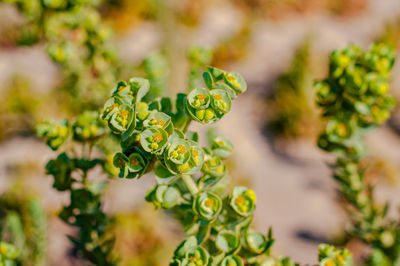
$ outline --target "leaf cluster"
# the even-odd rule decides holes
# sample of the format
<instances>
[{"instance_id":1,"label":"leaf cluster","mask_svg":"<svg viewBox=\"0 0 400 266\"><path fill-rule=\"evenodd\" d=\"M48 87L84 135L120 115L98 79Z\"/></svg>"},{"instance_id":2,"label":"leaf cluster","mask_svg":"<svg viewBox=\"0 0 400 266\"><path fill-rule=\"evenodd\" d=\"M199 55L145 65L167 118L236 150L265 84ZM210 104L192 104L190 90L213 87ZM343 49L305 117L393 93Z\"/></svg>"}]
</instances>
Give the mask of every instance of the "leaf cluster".
<instances>
[{"instance_id":1,"label":"leaf cluster","mask_svg":"<svg viewBox=\"0 0 400 266\"><path fill-rule=\"evenodd\" d=\"M391 221L386 217L388 205L380 205L376 203L373 194L373 186L367 183L364 177L364 170L359 163L366 153L366 149L363 137L370 130L385 122L390 117L390 111L394 105L394 99L388 94L390 73L394 63L394 52L389 46L382 44L374 44L367 51L363 51L360 47L353 45L342 50L335 50L330 57L329 77L315 84L317 99L317 103L323 111L323 116L329 120L325 129L319 137L318 144L320 148L337 155L337 162L332 166L334 173L334 178L340 186L340 192L346 202L352 222L352 228L348 231L349 235L359 238L369 244L374 248L371 259L377 260L381 255L387 260L394 263L399 261L400 247L399 222ZM371 265L382 265L379 263Z\"/></svg>"}]
</instances>

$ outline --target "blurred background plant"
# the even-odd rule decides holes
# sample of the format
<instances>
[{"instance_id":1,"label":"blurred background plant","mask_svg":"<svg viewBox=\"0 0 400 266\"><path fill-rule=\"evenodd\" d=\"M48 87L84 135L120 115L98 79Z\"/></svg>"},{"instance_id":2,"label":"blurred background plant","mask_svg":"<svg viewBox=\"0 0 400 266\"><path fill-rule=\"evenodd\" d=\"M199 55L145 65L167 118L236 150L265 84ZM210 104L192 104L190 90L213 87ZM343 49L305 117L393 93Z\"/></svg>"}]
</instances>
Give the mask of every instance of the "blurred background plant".
<instances>
[{"instance_id":1,"label":"blurred background plant","mask_svg":"<svg viewBox=\"0 0 400 266\"><path fill-rule=\"evenodd\" d=\"M312 59L310 53L310 46L312 41L309 37L300 46L297 50L292 60L290 67L287 72L280 75L277 79L274 92L266 101L266 107L267 131L272 133L275 138L309 138L314 139L320 129L321 123L318 117L318 113L315 107L313 99L314 99L312 88L313 76L312 78L311 67Z\"/></svg>"},{"instance_id":2,"label":"blurred background plant","mask_svg":"<svg viewBox=\"0 0 400 266\"><path fill-rule=\"evenodd\" d=\"M318 144L321 149L332 153L337 157L336 161L332 166L334 178L340 187L340 194L349 216L351 224L347 231L348 236L358 238L372 246L372 253L367 261L371 265L396 265L400 261L399 236L400 228L398 222L387 217L389 203L379 204L374 197L374 184L365 179L364 173L367 166L361 163L361 158L366 157L366 147L363 141L365 134L387 120L390 116L390 111L394 106L394 98L388 95L390 74L394 63L394 52L390 46L382 44L372 45L365 53L360 47L354 45L342 50L336 50L331 54L329 76L325 79L316 83L316 89L317 103L323 111L323 117L328 118L328 124L318 140Z\"/></svg>"},{"instance_id":3,"label":"blurred background plant","mask_svg":"<svg viewBox=\"0 0 400 266\"><path fill-rule=\"evenodd\" d=\"M16 186L6 194L3 194L0 200L0 240L12 244L18 252L18 256L15 259L18 265L46 265L47 236L46 219L46 214L39 200L35 197L25 193L21 193L20 187Z\"/></svg>"},{"instance_id":4,"label":"blurred background plant","mask_svg":"<svg viewBox=\"0 0 400 266\"><path fill-rule=\"evenodd\" d=\"M163 265L170 260L171 255L178 244L182 233L176 224L174 224L162 213L148 205L138 209L135 213L128 213L118 214L114 217L115 222L112 228L110 229L116 240L114 249L120 260L120 265L128 265L159 266Z\"/></svg>"}]
</instances>

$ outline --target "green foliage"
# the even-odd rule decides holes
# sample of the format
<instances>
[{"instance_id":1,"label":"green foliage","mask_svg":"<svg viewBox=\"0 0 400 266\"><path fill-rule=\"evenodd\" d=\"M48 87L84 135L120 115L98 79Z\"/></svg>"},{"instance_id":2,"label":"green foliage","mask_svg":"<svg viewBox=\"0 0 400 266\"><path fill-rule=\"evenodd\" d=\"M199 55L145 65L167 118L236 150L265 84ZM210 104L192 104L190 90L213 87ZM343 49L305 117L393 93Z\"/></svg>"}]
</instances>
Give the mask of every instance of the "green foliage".
<instances>
[{"instance_id":1,"label":"green foliage","mask_svg":"<svg viewBox=\"0 0 400 266\"><path fill-rule=\"evenodd\" d=\"M42 138L45 139L47 144L51 149L56 150L63 144L68 137L69 133L68 131L69 129L68 120L64 119L63 119L59 121L47 121L37 125L37 135Z\"/></svg>"},{"instance_id":2,"label":"green foliage","mask_svg":"<svg viewBox=\"0 0 400 266\"><path fill-rule=\"evenodd\" d=\"M339 250L333 246L326 244L320 244L318 249L319 253L319 261L321 266L352 266L353 264L352 257L349 251L346 249Z\"/></svg>"},{"instance_id":3,"label":"green foliage","mask_svg":"<svg viewBox=\"0 0 400 266\"><path fill-rule=\"evenodd\" d=\"M118 67L116 61L116 52L108 43L112 31L102 23L100 15L97 9L100 1L94 0L28 0L4 0L5 2L14 3L27 20L21 30L21 34L18 42L23 45L31 45L41 40L45 40L47 54L61 69L63 76L63 85L69 96L78 99L70 103L74 110L81 110L85 108L98 106L109 93L108 88L115 82L115 78L118 73Z\"/></svg>"},{"instance_id":4,"label":"green foliage","mask_svg":"<svg viewBox=\"0 0 400 266\"><path fill-rule=\"evenodd\" d=\"M24 134L33 132L34 122L36 115L42 107L40 100L43 96L37 93L35 93L27 80L16 74L10 81L4 84L2 97L0 101L0 139L3 140L16 134Z\"/></svg>"},{"instance_id":5,"label":"green foliage","mask_svg":"<svg viewBox=\"0 0 400 266\"><path fill-rule=\"evenodd\" d=\"M273 95L268 97L267 104L267 126L276 137L291 138L313 136L317 135L316 128L318 125L316 112L313 108L312 95L311 59L310 50L310 40L306 40L297 50L287 71L278 77Z\"/></svg>"},{"instance_id":6,"label":"green foliage","mask_svg":"<svg viewBox=\"0 0 400 266\"><path fill-rule=\"evenodd\" d=\"M65 152L60 153L57 158L49 161L46 166L47 173L53 176L54 180L53 187L60 191L69 191L70 195L70 201L68 206L65 206L59 214L59 217L66 223L79 229L78 237L68 236L72 242L79 255L96 265L115 265L116 259L111 253L113 246L114 239L107 234L107 229L110 224L110 220L102 210L101 195L107 183L106 181L96 180L95 181L89 180L89 174L91 170L99 166L103 168L103 172L108 173L110 168L107 159L103 158L91 158L91 152L93 147L101 148L106 155L108 150L103 148L101 144L101 140L112 137L109 133L103 120L100 119L99 112L83 112L72 123L64 120L63 124L64 128L62 131L55 129L60 125L46 122L43 124L38 125L38 134L46 139L49 146L53 149L58 149L65 146ZM60 139L55 147L53 142L49 140L49 135L42 132L51 132L51 138L56 139ZM76 145L82 148L82 152L79 156L75 150Z\"/></svg>"},{"instance_id":7,"label":"green foliage","mask_svg":"<svg viewBox=\"0 0 400 266\"><path fill-rule=\"evenodd\" d=\"M201 123L213 123L222 118L225 114L229 112L232 104L232 100L238 95L246 91L247 86L243 78L238 73L234 72L228 73L217 68L209 67L208 72L204 72L203 76L204 82L209 89L199 88L194 89L187 95L186 106L187 113L189 114L192 119Z\"/></svg>"},{"instance_id":8,"label":"green foliage","mask_svg":"<svg viewBox=\"0 0 400 266\"><path fill-rule=\"evenodd\" d=\"M0 200L0 237L1 241L6 241L7 243L0 242L0 264L6 260L12 260L19 265L33 265L38 266L45 265L46 257L47 239L46 216L40 203L37 199L18 192L13 192L8 194L4 194ZM6 265L15 265L13 264L3 264Z\"/></svg>"},{"instance_id":9,"label":"green foliage","mask_svg":"<svg viewBox=\"0 0 400 266\"><path fill-rule=\"evenodd\" d=\"M191 68L189 74L188 80L188 84L189 90L190 90L201 87L203 84L201 79L201 75L203 71L205 65L210 64L213 56L212 50L204 48L205 47L195 46L191 46L188 51L188 56L187 54L190 64Z\"/></svg>"},{"instance_id":10,"label":"green foliage","mask_svg":"<svg viewBox=\"0 0 400 266\"><path fill-rule=\"evenodd\" d=\"M243 265L243 259L254 266L269 257L270 248L273 242L272 232L267 236L251 231L250 226L256 202L256 197L254 191L245 187L235 187L230 194L224 186L220 187L219 183L226 179L226 169L223 160L231 154L233 146L227 139L219 137L213 139L210 148L200 148L197 135L187 130L190 121L194 120L203 123L214 123L229 111L232 99L246 90L246 85L242 77L234 72L229 73L209 66L203 76L208 89L201 88L193 89L188 95L180 94L172 105L170 99L160 99L150 102L144 96L148 90L148 83L144 80L132 78L140 83L122 82L123 90L118 87L105 105L102 116L107 122L113 132L120 135L122 152L115 154L114 165L120 169L119 178L138 178L144 174L153 170L156 175L157 185L148 191L145 199L158 208L169 209L182 224L187 236L186 240L177 248L171 265L236 265ZM114 120L123 125L117 131Z\"/></svg>"},{"instance_id":11,"label":"green foliage","mask_svg":"<svg viewBox=\"0 0 400 266\"><path fill-rule=\"evenodd\" d=\"M147 204L133 213L118 214L114 216L115 222L111 228L110 232L115 236L115 243L114 250L118 255L119 259L118 264L123 265L158 266L166 265L175 247L179 242L179 236L175 230L170 230L176 227L171 227L170 217L166 217L165 213L154 210L150 204Z\"/></svg>"},{"instance_id":12,"label":"green foliage","mask_svg":"<svg viewBox=\"0 0 400 266\"><path fill-rule=\"evenodd\" d=\"M147 96L148 100L153 100L156 98L164 96L166 90L168 85L169 72L169 68L168 63L164 55L158 52L149 55L143 62L143 66L146 74L146 78L149 80L151 88Z\"/></svg>"},{"instance_id":13,"label":"green foliage","mask_svg":"<svg viewBox=\"0 0 400 266\"><path fill-rule=\"evenodd\" d=\"M393 263L399 260L400 250L399 224L386 218L388 206L377 204L373 196L373 187L364 180L364 170L360 164L360 160L365 154L366 149L363 138L367 131L374 128L388 119L390 115L390 109L395 105L392 97L388 95L388 81L394 62L393 50L389 47L382 44L375 44L364 52L357 46L351 46L345 49L334 51L330 58L329 77L316 83L317 104L322 108L324 117L328 119L325 130L320 136L318 143L319 147L326 151L331 152L337 156L337 161L333 167L335 179L340 186L340 191L348 206L349 213L354 227L349 231L350 235L357 237L373 246L376 251L373 252L372 260L384 256Z\"/></svg>"},{"instance_id":14,"label":"green foliage","mask_svg":"<svg viewBox=\"0 0 400 266\"><path fill-rule=\"evenodd\" d=\"M9 266L16 265L14 260L19 256L19 253L15 246L9 243L1 241L0 244L0 266Z\"/></svg>"}]
</instances>

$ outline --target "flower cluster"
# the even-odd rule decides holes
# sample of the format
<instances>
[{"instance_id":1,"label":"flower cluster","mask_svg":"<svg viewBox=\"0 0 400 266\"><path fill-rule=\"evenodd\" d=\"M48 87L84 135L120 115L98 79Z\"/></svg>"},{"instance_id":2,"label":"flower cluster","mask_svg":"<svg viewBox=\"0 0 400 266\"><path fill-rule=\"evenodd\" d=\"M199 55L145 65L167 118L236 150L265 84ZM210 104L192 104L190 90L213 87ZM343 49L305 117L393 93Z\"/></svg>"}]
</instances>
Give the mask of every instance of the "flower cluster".
<instances>
[{"instance_id":1,"label":"flower cluster","mask_svg":"<svg viewBox=\"0 0 400 266\"><path fill-rule=\"evenodd\" d=\"M62 119L58 121L45 121L37 124L36 128L36 132L39 137L43 138L51 149L56 150L70 138L72 137L75 141L83 143L92 143L105 135L107 131L106 125L103 120L99 119L99 113L95 111L85 111L79 116L71 123L66 119Z\"/></svg>"},{"instance_id":2,"label":"flower cluster","mask_svg":"<svg viewBox=\"0 0 400 266\"><path fill-rule=\"evenodd\" d=\"M14 260L19 256L19 252L15 246L9 243L2 241L0 243L0 265L5 265L3 266L10 265L14 265Z\"/></svg>"},{"instance_id":3,"label":"flower cluster","mask_svg":"<svg viewBox=\"0 0 400 266\"><path fill-rule=\"evenodd\" d=\"M212 67L208 67L206 72L203 73L204 82L208 88L198 88L194 89L188 94L186 102L186 109L191 118L201 123L213 123L222 118L225 114L229 112L232 104L232 100L247 89L247 86L244 80L238 72L228 72Z\"/></svg>"},{"instance_id":4,"label":"flower cluster","mask_svg":"<svg viewBox=\"0 0 400 266\"><path fill-rule=\"evenodd\" d=\"M319 261L321 266L349 266L353 265L352 257L349 251L346 249L339 250L333 246L326 244L321 244L318 249L319 253Z\"/></svg>"},{"instance_id":5,"label":"flower cluster","mask_svg":"<svg viewBox=\"0 0 400 266\"><path fill-rule=\"evenodd\" d=\"M390 110L394 105L394 99L387 94L389 86L388 81L389 75L394 63L394 55L392 49L382 44L378 44L372 46L368 51L364 52L357 46L351 46L343 50L333 52L330 59L329 77L315 84L318 105L323 108L323 116L329 118L329 121L325 131L321 136L319 142L319 146L323 149L329 151L337 151L358 158L363 155L363 150L362 140L358 137L361 131L375 126L382 123L388 119L390 115Z\"/></svg>"},{"instance_id":6,"label":"flower cluster","mask_svg":"<svg viewBox=\"0 0 400 266\"><path fill-rule=\"evenodd\" d=\"M113 48L107 44L112 32L106 25L102 23L100 15L97 9L99 1L91 0L78 1L72 0L6 0L7 2L14 3L20 11L27 19L27 23L23 27L21 39L23 44L31 44L45 38L46 44L46 51L50 58L59 65L65 77L65 82L64 86L72 97L77 97L82 105L77 108L87 108L87 104L98 106L108 94L108 88L115 82L116 70L116 54ZM78 104L75 100L72 104Z\"/></svg>"},{"instance_id":7,"label":"flower cluster","mask_svg":"<svg viewBox=\"0 0 400 266\"><path fill-rule=\"evenodd\" d=\"M71 238L78 253L84 258L97 265L115 265L117 260L112 253L113 241L106 231L110 220L101 209L102 205L101 196L107 182L89 180L89 171L102 166L103 172L113 176L114 169L118 169L120 178L139 178L150 171L154 173L157 184L147 192L146 200L158 208L168 209L181 223L187 238L177 247L170 265L216 265L220 266L265 265L292 266L296 265L288 258L283 257L278 259L271 256L270 249L274 242L271 229L265 234L254 231L251 226L257 201L255 191L243 186L237 186L230 189L228 185L229 179L224 161L233 151L233 144L225 138L209 134L209 147L200 147L198 132L187 131L192 120L202 123L214 123L230 110L233 98L246 90L246 83L240 75L234 72L228 72L208 66L207 71L202 74L207 88L196 88L190 91L188 95L181 93L175 99L146 97L151 91L151 82L142 78L135 78L117 83L101 114L93 111L84 112L71 122L64 120L57 122L46 122L37 126L38 134L45 139L52 149L58 149L64 144L65 150L56 158L48 162L46 170L54 179L53 187L60 191L68 191L70 195L69 205L64 207L59 216L66 223L79 228L78 238ZM336 253L324 261L326 266L341 260L343 253ZM100 148L108 158L91 158L92 147ZM75 146L81 146L83 154L76 153ZM116 140L120 143L121 149L115 149ZM110 165L109 155L114 154L111 161L115 168ZM386 235L381 238L388 242L389 237Z\"/></svg>"},{"instance_id":8,"label":"flower cluster","mask_svg":"<svg viewBox=\"0 0 400 266\"><path fill-rule=\"evenodd\" d=\"M56 150L64 143L69 136L70 131L69 124L67 119L63 119L59 121L46 121L39 124L36 126L37 135L42 138L45 139L47 144L51 149Z\"/></svg>"},{"instance_id":9,"label":"flower cluster","mask_svg":"<svg viewBox=\"0 0 400 266\"><path fill-rule=\"evenodd\" d=\"M348 204L349 213L352 219L353 227L349 233L372 245L374 249L379 250L393 262L400 258L400 253L398 247L400 245L399 224L386 220L387 206L377 204L374 199L372 185L367 183L364 177L365 170L361 167L360 162L366 150L363 138L367 131L386 121L390 115L390 110L394 105L394 100L388 93L390 72L394 63L394 54L391 48L382 44L375 44L364 52L357 46L351 46L345 49L333 52L330 58L329 77L316 83L317 104L322 108L324 117L328 118L328 122L324 131L320 136L318 143L319 147L337 155L337 162L333 167L335 180L339 183L342 195Z\"/></svg>"},{"instance_id":10,"label":"flower cluster","mask_svg":"<svg viewBox=\"0 0 400 266\"><path fill-rule=\"evenodd\" d=\"M250 227L257 200L254 191L242 186L235 187L229 193L226 183L228 178L224 161L233 151L233 144L222 136L213 138L208 148L201 147L198 142L199 138L196 132L187 131L190 121L194 120L203 123L214 123L230 110L231 100L247 88L242 76L234 72L227 72L209 66L203 76L208 89L200 88L192 90L188 95L179 94L174 103L168 98L159 98L149 102L144 99L151 86L147 80L139 78L133 78L128 81L122 81L118 83L111 97L105 104L102 116L113 133L120 136L121 151L114 155L114 165L120 169L119 178L137 178L153 170L158 184L147 192L146 199L158 208L169 209L182 224L187 237L175 252L171 265L240 265L261 263L270 257L270 248L274 240L271 232L267 235L253 231Z\"/></svg>"},{"instance_id":11,"label":"flower cluster","mask_svg":"<svg viewBox=\"0 0 400 266\"><path fill-rule=\"evenodd\" d=\"M101 209L102 205L101 199L101 195L107 183L106 181L90 181L88 174L91 170L97 167L103 167L103 172L108 173L107 160L100 158L90 159L92 147L98 144L99 140L109 135L106 124L99 116L99 112L87 111L78 116L71 124L66 120L62 120L63 130L59 130L60 123L53 123L45 122L38 126L38 134L46 139L49 146L53 149L58 149L63 143L67 142L65 152L60 153L57 158L49 161L46 166L46 173L53 176L53 187L59 191L70 191L70 201L68 206L64 206L59 216L65 223L79 228L79 233L77 238L69 237L80 255L96 265L115 265L115 259L111 253L113 245L112 239L107 236L106 229L110 222L109 218L105 214ZM78 155L73 147L78 145L82 147L82 154ZM89 149L85 149L87 144Z\"/></svg>"},{"instance_id":12,"label":"flower cluster","mask_svg":"<svg viewBox=\"0 0 400 266\"><path fill-rule=\"evenodd\" d=\"M0 242L0 265L4 266L27 265L44 266L46 261L47 241L47 227L46 214L40 202L35 196L29 195L30 193L20 188L16 188L4 193L0 198L0 231L2 238Z\"/></svg>"}]
</instances>

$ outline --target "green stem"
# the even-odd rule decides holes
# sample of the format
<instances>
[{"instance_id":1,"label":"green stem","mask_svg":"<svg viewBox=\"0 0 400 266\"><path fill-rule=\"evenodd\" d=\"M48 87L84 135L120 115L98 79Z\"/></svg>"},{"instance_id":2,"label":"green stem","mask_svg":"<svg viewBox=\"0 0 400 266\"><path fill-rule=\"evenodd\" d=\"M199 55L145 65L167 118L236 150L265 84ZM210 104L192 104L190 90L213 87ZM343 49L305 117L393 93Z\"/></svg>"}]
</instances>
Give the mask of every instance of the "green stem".
<instances>
[{"instance_id":1,"label":"green stem","mask_svg":"<svg viewBox=\"0 0 400 266\"><path fill-rule=\"evenodd\" d=\"M89 145L88 155L87 159L88 157L88 160L90 160L93 148L94 144L91 142Z\"/></svg>"},{"instance_id":2,"label":"green stem","mask_svg":"<svg viewBox=\"0 0 400 266\"><path fill-rule=\"evenodd\" d=\"M199 191L197 186L190 175L182 175L181 177L185 184L188 189L192 195L196 195Z\"/></svg>"},{"instance_id":3,"label":"green stem","mask_svg":"<svg viewBox=\"0 0 400 266\"><path fill-rule=\"evenodd\" d=\"M192 121L192 120L190 117L186 124L183 130L183 133L186 133Z\"/></svg>"},{"instance_id":4,"label":"green stem","mask_svg":"<svg viewBox=\"0 0 400 266\"><path fill-rule=\"evenodd\" d=\"M87 184L88 186L87 181L87 171L84 171L82 177L82 183L85 189L86 187L87 189Z\"/></svg>"}]
</instances>

